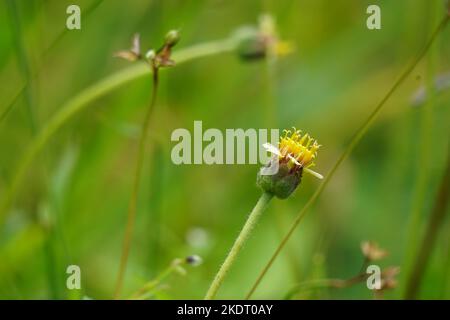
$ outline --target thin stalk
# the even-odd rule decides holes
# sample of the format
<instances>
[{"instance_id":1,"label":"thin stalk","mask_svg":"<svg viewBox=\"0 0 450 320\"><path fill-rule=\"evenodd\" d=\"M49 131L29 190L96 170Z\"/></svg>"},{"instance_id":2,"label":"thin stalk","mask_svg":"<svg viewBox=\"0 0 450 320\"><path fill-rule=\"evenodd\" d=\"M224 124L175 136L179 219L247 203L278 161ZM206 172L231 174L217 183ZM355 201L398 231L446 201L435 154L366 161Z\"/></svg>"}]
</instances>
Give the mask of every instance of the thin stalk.
<instances>
[{"instance_id":1,"label":"thin stalk","mask_svg":"<svg viewBox=\"0 0 450 320\"><path fill-rule=\"evenodd\" d=\"M402 264L401 290L402 294L406 295L407 278L410 274L419 245L419 240L422 233L423 217L425 206L429 180L428 172L430 167L430 154L419 153L414 172L414 184L412 194L411 208L408 221L406 237L406 246ZM437 53L437 46L435 42L431 49L427 59L426 82L426 102L420 109L419 120L418 141L417 150L428 149L429 143L432 139L433 113L433 107L435 103L436 90L435 85L435 80ZM430 12L432 29L437 22L438 14L434 12ZM431 10L441 9L440 4L434 3Z\"/></svg>"},{"instance_id":2,"label":"thin stalk","mask_svg":"<svg viewBox=\"0 0 450 320\"><path fill-rule=\"evenodd\" d=\"M228 272L232 266L237 256L245 243L249 237L251 232L255 226L259 218L262 214L270 201L274 195L264 192L259 199L257 203L252 211L248 217L240 233L236 239L230 251L211 284L207 293L204 300L210 300L214 299L216 295Z\"/></svg>"},{"instance_id":3,"label":"thin stalk","mask_svg":"<svg viewBox=\"0 0 450 320\"><path fill-rule=\"evenodd\" d=\"M183 263L179 260L178 259L173 262L163 271L154 279L148 282L140 289L133 294L131 295L129 299L134 300L144 299L149 293L157 287L160 283L174 272L179 268L180 268Z\"/></svg>"},{"instance_id":4,"label":"thin stalk","mask_svg":"<svg viewBox=\"0 0 450 320\"><path fill-rule=\"evenodd\" d=\"M313 280L305 281L296 285L293 289L291 289L285 297L286 300L291 299L294 295L298 294L302 290L307 290L323 288L335 288L337 289L346 288L362 282L369 276L365 273L361 273L349 279L317 279Z\"/></svg>"},{"instance_id":5,"label":"thin stalk","mask_svg":"<svg viewBox=\"0 0 450 320\"><path fill-rule=\"evenodd\" d=\"M7 0L6 2L10 16L13 34L15 48L18 58L20 68L23 75L26 79L26 84L24 88L26 96L26 103L27 113L29 120L30 126L32 130L33 134L37 131L36 110L32 88L32 73L30 64L25 47L23 40L23 33L20 21L20 19L16 2L12 0ZM2 114L2 118L9 112L9 108L6 108L6 113Z\"/></svg>"},{"instance_id":6,"label":"thin stalk","mask_svg":"<svg viewBox=\"0 0 450 320\"><path fill-rule=\"evenodd\" d=\"M443 276L443 280L441 284L441 290L439 299L448 299L450 298L449 293L450 295L450 232L448 232L450 228L450 223L447 223L446 230L446 242L445 249L446 255L445 260L443 266L444 273Z\"/></svg>"},{"instance_id":7,"label":"thin stalk","mask_svg":"<svg viewBox=\"0 0 450 320\"><path fill-rule=\"evenodd\" d=\"M398 79L384 97L375 108L359 129L355 133L349 144L333 166L329 173L325 177L322 183L306 203L295 219L291 227L259 275L246 297L247 300L252 296L258 286L292 235L298 225L307 213L309 208L314 204L317 199L331 180L335 173L342 163L350 154L358 143L359 143L373 123L384 106L385 104L397 89L416 67L428 51L441 31L445 28L450 18L450 16L446 16L436 29L429 40L411 64Z\"/></svg>"},{"instance_id":8,"label":"thin stalk","mask_svg":"<svg viewBox=\"0 0 450 320\"><path fill-rule=\"evenodd\" d=\"M447 160L447 164L438 192L426 231L421 245L406 286L405 299L415 299L420 289L420 286L430 257L433 251L440 228L443 224L447 210L450 198L450 148Z\"/></svg>"},{"instance_id":9,"label":"thin stalk","mask_svg":"<svg viewBox=\"0 0 450 320\"><path fill-rule=\"evenodd\" d=\"M157 97L159 68L153 67L153 78L152 97L142 127L139 140L138 153L136 164L131 197L129 204L126 227L119 270L115 292L115 299L119 299L121 292L129 255L136 215L137 200L138 196L145 151L145 147L147 143L151 117L155 106Z\"/></svg>"},{"instance_id":10,"label":"thin stalk","mask_svg":"<svg viewBox=\"0 0 450 320\"><path fill-rule=\"evenodd\" d=\"M18 160L18 164L15 170L9 187L5 190L4 195L0 202L0 227L2 226L14 199L18 189L33 161L57 131L67 123L77 114L87 108L93 101L131 81L149 75L148 69L148 65L143 63L133 65L109 76L92 85L71 99L69 99L49 121L33 139L22 157ZM238 39L232 37L221 40L213 41L196 45L174 52L173 59L178 64L199 58L232 51L237 47Z\"/></svg>"},{"instance_id":11,"label":"thin stalk","mask_svg":"<svg viewBox=\"0 0 450 320\"><path fill-rule=\"evenodd\" d=\"M149 248L147 256L147 263L150 274L152 277L154 270L159 270L159 259L161 248L161 239L162 231L161 233L162 215L161 208L164 197L162 190L164 186L166 164L167 160L163 151L164 147L162 144L157 145L153 153L152 160L152 178L150 182L150 192L148 195L150 204L148 208L151 213L147 218L147 233L148 231L147 241Z\"/></svg>"},{"instance_id":12,"label":"thin stalk","mask_svg":"<svg viewBox=\"0 0 450 320\"><path fill-rule=\"evenodd\" d=\"M55 246L55 237L54 230L50 229L46 231L49 235L45 243L44 250L47 273L48 286L49 288L50 299L55 300L60 299L60 293L58 280L59 280L58 274L56 266L57 266L57 260Z\"/></svg>"}]
</instances>

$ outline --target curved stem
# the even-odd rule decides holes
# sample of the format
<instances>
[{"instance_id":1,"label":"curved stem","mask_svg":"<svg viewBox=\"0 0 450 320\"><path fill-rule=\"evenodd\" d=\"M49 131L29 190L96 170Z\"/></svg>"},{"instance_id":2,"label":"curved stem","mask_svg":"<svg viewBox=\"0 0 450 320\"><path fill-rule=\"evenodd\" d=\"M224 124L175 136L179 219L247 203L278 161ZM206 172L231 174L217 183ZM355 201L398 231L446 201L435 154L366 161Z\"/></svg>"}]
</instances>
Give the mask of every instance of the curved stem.
<instances>
[{"instance_id":1,"label":"curved stem","mask_svg":"<svg viewBox=\"0 0 450 320\"><path fill-rule=\"evenodd\" d=\"M233 264L237 256L248 238L250 234L257 222L259 218L274 195L264 192L261 196L254 208L250 214L240 233L236 239L228 255L219 270L210 286L210 287L205 297L206 300L210 300L214 299L229 270Z\"/></svg>"},{"instance_id":2,"label":"curved stem","mask_svg":"<svg viewBox=\"0 0 450 320\"><path fill-rule=\"evenodd\" d=\"M131 196L128 209L127 221L119 270L115 292L115 299L119 299L126 270L134 227L136 214L137 201L139 190L140 181L143 164L143 161L150 123L150 121L156 101L158 86L158 68L153 68L153 84L151 101L146 113L139 140L138 152Z\"/></svg>"},{"instance_id":3,"label":"curved stem","mask_svg":"<svg viewBox=\"0 0 450 320\"><path fill-rule=\"evenodd\" d=\"M9 188L6 189L0 203L0 226L2 225L17 191L34 159L37 155L44 147L55 133L77 114L87 108L91 102L108 93L133 80L149 75L148 65L143 63L138 63L111 75L92 85L71 99L61 107L59 112L55 114L33 139L24 154L19 160L11 181ZM196 45L173 52L173 60L180 64L194 59L231 51L237 47L238 41L235 37L231 37L221 40L213 41Z\"/></svg>"},{"instance_id":4,"label":"curved stem","mask_svg":"<svg viewBox=\"0 0 450 320\"><path fill-rule=\"evenodd\" d=\"M361 273L352 278L346 279L335 279L331 278L310 280L302 282L298 284L292 289L288 293L285 297L286 300L291 298L302 290L307 290L325 288L334 288L338 289L345 288L352 286L363 281L367 279L367 274Z\"/></svg>"},{"instance_id":5,"label":"curved stem","mask_svg":"<svg viewBox=\"0 0 450 320\"><path fill-rule=\"evenodd\" d=\"M410 74L426 54L437 37L447 24L450 18L450 16L446 16L439 25L432 35L430 39L411 64L398 79L384 97L375 108L359 129L355 133L349 144L328 173L322 183L306 203L295 219L291 227L259 275L251 289L247 295L246 299L250 298L288 241L300 222L328 184L335 173L342 163L350 154L366 133L388 100L397 89Z\"/></svg>"}]
</instances>

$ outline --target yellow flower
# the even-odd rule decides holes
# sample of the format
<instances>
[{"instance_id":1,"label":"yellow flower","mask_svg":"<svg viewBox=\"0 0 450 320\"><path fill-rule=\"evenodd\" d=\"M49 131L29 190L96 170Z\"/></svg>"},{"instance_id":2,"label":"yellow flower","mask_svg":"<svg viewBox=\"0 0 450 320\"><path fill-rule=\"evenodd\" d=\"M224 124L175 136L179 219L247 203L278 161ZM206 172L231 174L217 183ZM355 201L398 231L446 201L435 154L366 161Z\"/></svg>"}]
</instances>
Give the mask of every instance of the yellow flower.
<instances>
[{"instance_id":1,"label":"yellow flower","mask_svg":"<svg viewBox=\"0 0 450 320\"><path fill-rule=\"evenodd\" d=\"M321 147L314 138L313 138L308 134L302 134L302 131L294 128L291 130L283 130L284 134L280 140L277 148L267 143L264 146L266 150L274 154L278 155L280 164L287 164L290 169L294 171L299 171L300 169L311 174L320 179L323 179L322 175L310 169L312 167L316 165L314 161L317 156L317 150Z\"/></svg>"},{"instance_id":2,"label":"yellow flower","mask_svg":"<svg viewBox=\"0 0 450 320\"><path fill-rule=\"evenodd\" d=\"M311 174L322 180L322 175L310 169L315 164L314 161L317 155L317 151L320 146L317 141L307 134L303 135L301 131L294 128L294 130L285 130L283 135L280 140L277 147L269 143L265 143L263 146L267 151L275 155L268 164L263 167L258 173L257 178L257 185L266 192L274 195L281 199L284 199L290 196L301 182L303 171Z\"/></svg>"}]
</instances>

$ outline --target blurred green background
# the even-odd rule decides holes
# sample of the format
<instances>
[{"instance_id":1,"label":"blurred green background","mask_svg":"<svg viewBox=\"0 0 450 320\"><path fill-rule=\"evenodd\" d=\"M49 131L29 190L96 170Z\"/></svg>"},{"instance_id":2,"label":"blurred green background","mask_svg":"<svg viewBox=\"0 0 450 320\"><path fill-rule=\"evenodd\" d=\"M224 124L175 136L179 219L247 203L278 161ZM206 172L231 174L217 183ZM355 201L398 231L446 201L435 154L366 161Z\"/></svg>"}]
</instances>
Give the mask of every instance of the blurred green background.
<instances>
[{"instance_id":1,"label":"blurred green background","mask_svg":"<svg viewBox=\"0 0 450 320\"><path fill-rule=\"evenodd\" d=\"M365 119L426 42L444 14L443 0L388 0L194 1L101 1L19 0L0 1L0 197L4 197L20 159L33 139L67 100L106 76L130 66L129 62L113 58L114 52L129 47L132 35L139 31L143 49L160 47L167 30L180 29L181 40L173 51L227 37L244 25L257 25L261 12L273 15L280 38L294 43L295 51L274 61L242 61L234 51L193 60L162 71L158 102L152 118L150 140L146 152L135 229L123 296L133 293L164 270L174 258L197 254L203 258L202 266L186 267L187 275L173 274L164 280L154 298L201 299L260 194L254 182L259 165L175 165L170 161L171 131L180 127L192 130L194 120L203 120L203 128L300 128L312 134L323 146L318 155L316 171L326 174ZM151 76L137 79L93 101L60 129L33 161L0 230L0 299L21 299L112 298L118 270L136 155L138 135L151 94ZM450 30L447 26L425 58L388 102L386 108L319 198L261 284L254 297L280 299L299 282L324 278L348 279L359 272L363 261L359 243L371 239L391 253L379 266L404 266L416 256L446 167L449 141L450 90L433 91L423 104L414 103L414 94L423 87L433 88L434 78L450 73ZM219 298L243 298L299 211L321 182L307 175L293 196L286 200L273 200L219 292ZM435 231L437 239L421 282L420 298L450 298L450 222L447 217ZM371 299L372 294L363 283L348 288L313 290L297 293L296 298ZM66 30L66 6L76 3L82 8L82 30ZM66 287L66 267L72 264L81 266L82 290L69 291ZM372 3L381 6L382 30L366 29L366 7ZM407 276L402 272L396 289L386 292L386 298L401 298ZM410 223L414 214L418 223Z\"/></svg>"}]
</instances>

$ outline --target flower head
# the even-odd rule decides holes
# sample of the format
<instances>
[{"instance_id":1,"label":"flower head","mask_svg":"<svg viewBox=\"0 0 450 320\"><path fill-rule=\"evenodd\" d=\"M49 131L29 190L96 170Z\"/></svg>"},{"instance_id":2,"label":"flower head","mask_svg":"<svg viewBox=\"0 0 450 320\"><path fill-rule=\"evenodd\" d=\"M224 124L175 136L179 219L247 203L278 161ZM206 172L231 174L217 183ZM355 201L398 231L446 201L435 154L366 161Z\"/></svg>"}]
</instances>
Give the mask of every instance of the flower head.
<instances>
[{"instance_id":1,"label":"flower head","mask_svg":"<svg viewBox=\"0 0 450 320\"><path fill-rule=\"evenodd\" d=\"M255 60L267 57L272 58L287 55L293 51L293 46L291 42L285 41L280 39L277 33L275 21L272 16L268 14L260 15L258 28L243 28L239 30L242 41L239 50L240 57L245 60Z\"/></svg>"},{"instance_id":2,"label":"flower head","mask_svg":"<svg viewBox=\"0 0 450 320\"><path fill-rule=\"evenodd\" d=\"M322 146L318 144L317 141L308 134L302 134L302 131L294 128L291 130L284 130L283 135L278 145L278 148L268 143L263 144L267 151L278 156L279 164L286 164L290 170L295 171L303 170L311 174L320 179L323 179L322 175L310 169L312 167L316 165L314 161L317 156L317 151Z\"/></svg>"},{"instance_id":3,"label":"flower head","mask_svg":"<svg viewBox=\"0 0 450 320\"><path fill-rule=\"evenodd\" d=\"M301 168L307 168L311 167L315 165L314 161L317 155L317 151L320 147L316 140L312 138L309 134L302 135L302 131L294 129L291 133L291 130L285 130L284 135L281 139L279 143L280 157L280 161L284 161L288 162L290 166L297 170Z\"/></svg>"},{"instance_id":4,"label":"flower head","mask_svg":"<svg viewBox=\"0 0 450 320\"><path fill-rule=\"evenodd\" d=\"M302 132L293 128L293 130L285 130L284 134L281 138L277 147L268 143L263 144L267 151L275 155L270 163L258 173L257 184L265 191L273 194L280 198L286 198L294 191L300 182L303 171L307 172L322 180L322 175L310 169L315 165L314 161L317 156L317 151L320 147L316 140L312 138L309 134L302 134ZM267 169L274 173L268 174L262 172ZM275 168L277 170L270 170Z\"/></svg>"}]
</instances>

